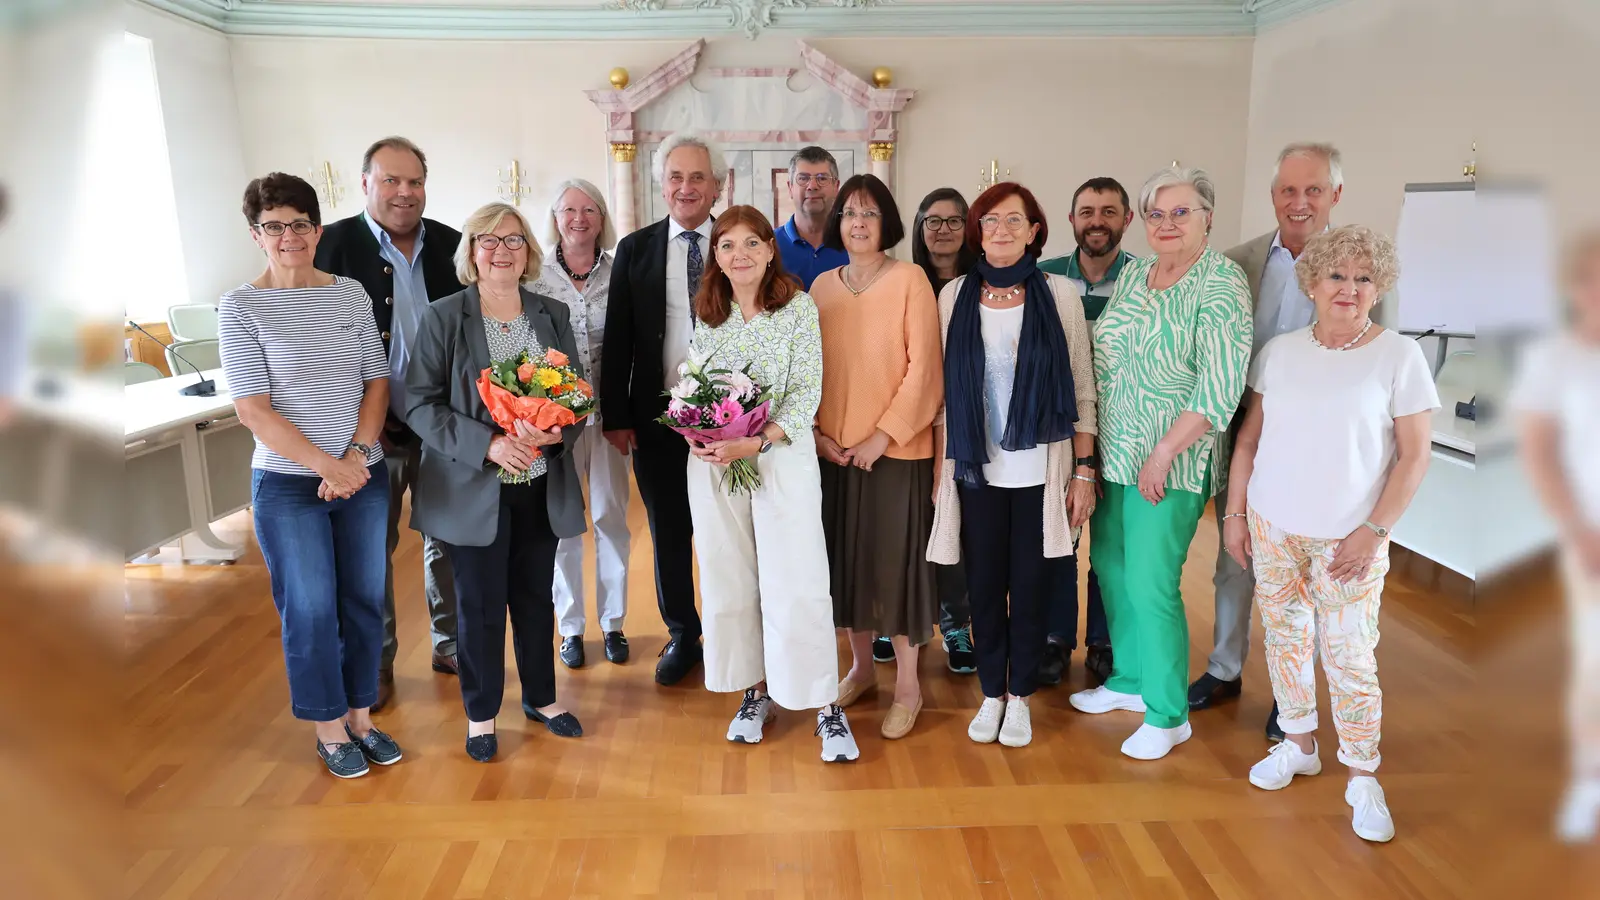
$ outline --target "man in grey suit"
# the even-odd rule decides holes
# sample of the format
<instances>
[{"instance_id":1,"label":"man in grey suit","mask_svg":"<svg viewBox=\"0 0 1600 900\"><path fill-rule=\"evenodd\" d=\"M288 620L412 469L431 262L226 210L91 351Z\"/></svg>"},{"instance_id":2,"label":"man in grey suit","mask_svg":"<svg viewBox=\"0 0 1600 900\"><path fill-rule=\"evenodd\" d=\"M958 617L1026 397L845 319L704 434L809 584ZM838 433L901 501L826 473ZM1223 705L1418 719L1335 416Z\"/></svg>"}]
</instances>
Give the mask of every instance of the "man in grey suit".
<instances>
[{"instance_id":1,"label":"man in grey suit","mask_svg":"<svg viewBox=\"0 0 1600 900\"><path fill-rule=\"evenodd\" d=\"M1309 239L1329 228L1330 214L1341 198L1343 183L1341 154L1329 143L1293 143L1280 152L1271 190L1278 228L1227 251L1226 255L1247 272L1254 305L1253 357L1273 337L1311 325L1315 307L1299 287L1293 268ZM1240 695L1242 688L1242 669L1247 654L1254 587L1253 572L1238 565L1225 551L1219 550L1214 579L1215 603L1214 647L1206 672L1189 687L1189 709L1200 710ZM1376 323L1390 328L1397 314L1393 294L1384 297L1373 310ZM1282 739L1275 703L1265 729L1270 740ZM1227 507L1225 491L1215 499L1220 534L1222 512Z\"/></svg>"}]
</instances>

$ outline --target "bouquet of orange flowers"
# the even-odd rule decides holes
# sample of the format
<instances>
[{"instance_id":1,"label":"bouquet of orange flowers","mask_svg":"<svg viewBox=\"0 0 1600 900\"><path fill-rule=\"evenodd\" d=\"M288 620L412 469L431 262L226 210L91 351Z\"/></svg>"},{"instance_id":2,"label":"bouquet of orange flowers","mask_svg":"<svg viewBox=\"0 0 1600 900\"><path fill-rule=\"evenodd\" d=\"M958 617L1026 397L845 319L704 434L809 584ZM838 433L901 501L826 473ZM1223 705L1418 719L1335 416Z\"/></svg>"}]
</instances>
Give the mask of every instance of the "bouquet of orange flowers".
<instances>
[{"instance_id":1,"label":"bouquet of orange flowers","mask_svg":"<svg viewBox=\"0 0 1600 900\"><path fill-rule=\"evenodd\" d=\"M570 366L568 356L552 347L540 358L533 358L525 351L515 357L495 363L482 371L477 382L479 393L493 420L509 435L517 435L516 422L520 420L542 430L572 425L595 411L597 404L594 389ZM519 483L532 479L529 474L511 472L501 467L500 480L505 483ZM541 452L535 448L534 456L542 456Z\"/></svg>"}]
</instances>

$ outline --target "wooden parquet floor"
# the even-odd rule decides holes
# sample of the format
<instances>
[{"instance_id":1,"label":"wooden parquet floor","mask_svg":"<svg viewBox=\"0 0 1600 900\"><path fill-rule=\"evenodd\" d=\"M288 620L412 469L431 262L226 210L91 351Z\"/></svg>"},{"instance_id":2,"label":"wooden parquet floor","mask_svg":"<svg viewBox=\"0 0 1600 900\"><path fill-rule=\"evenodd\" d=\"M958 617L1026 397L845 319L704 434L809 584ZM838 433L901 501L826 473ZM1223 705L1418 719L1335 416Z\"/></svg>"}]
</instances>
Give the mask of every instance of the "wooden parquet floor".
<instances>
[{"instance_id":1,"label":"wooden parquet floor","mask_svg":"<svg viewBox=\"0 0 1600 900\"><path fill-rule=\"evenodd\" d=\"M404 745L405 761L351 782L335 781L319 767L309 727L290 717L277 623L258 551L229 567L141 566L127 569L122 697L128 729L120 775L126 840L125 895L134 898L712 898L1060 898L1129 897L1418 898L1471 896L1475 847L1466 816L1474 777L1470 605L1411 577L1395 576L1386 594L1380 661L1386 700L1383 780L1400 832L1389 846L1368 845L1351 833L1331 726L1322 728L1323 774L1273 794L1249 787L1246 771L1268 748L1261 731L1271 700L1257 635L1241 701L1194 715L1195 738L1161 762L1134 762L1117 751L1139 720L1132 713L1089 717L1071 710L1066 696L1085 685L1079 651L1065 683L1036 695L1033 745L1018 750L969 742L964 730L980 696L975 678L948 673L942 648L921 657L926 708L910 738L890 743L877 736L894 676L880 667L880 692L849 710L862 758L852 765L822 765L811 714L781 712L760 746L729 745L723 734L738 699L693 683L659 688L651 674L665 635L655 608L647 531L635 494L628 629L634 660L622 668L604 662L592 617L587 669L558 669L558 693L585 724L582 740L561 740L523 719L513 678L499 719L500 757L487 766L463 754L464 722L456 679L431 672L417 538L407 531L397 555L401 642L397 703L377 720ZM1211 572L1217 535L1208 515L1185 568L1194 672L1202 670L1211 642ZM229 536L248 537L248 516L226 522Z\"/></svg>"}]
</instances>

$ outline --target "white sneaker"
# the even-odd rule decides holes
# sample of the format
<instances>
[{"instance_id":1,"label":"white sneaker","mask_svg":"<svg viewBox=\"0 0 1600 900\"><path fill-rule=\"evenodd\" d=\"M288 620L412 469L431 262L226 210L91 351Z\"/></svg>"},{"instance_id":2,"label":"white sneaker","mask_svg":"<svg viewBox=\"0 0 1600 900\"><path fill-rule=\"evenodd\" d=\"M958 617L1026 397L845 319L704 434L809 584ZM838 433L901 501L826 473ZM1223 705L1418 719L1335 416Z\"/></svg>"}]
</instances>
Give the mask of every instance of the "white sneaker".
<instances>
[{"instance_id":1,"label":"white sneaker","mask_svg":"<svg viewBox=\"0 0 1600 900\"><path fill-rule=\"evenodd\" d=\"M1573 781L1566 791L1556 822L1556 837L1569 844L1586 843L1595 838L1600 820L1600 778L1587 778Z\"/></svg>"},{"instance_id":2,"label":"white sneaker","mask_svg":"<svg viewBox=\"0 0 1600 900\"><path fill-rule=\"evenodd\" d=\"M764 724L777 716L771 698L758 692L753 688L746 690L740 706L727 731L727 740L739 743L754 744L762 742Z\"/></svg>"},{"instance_id":3,"label":"white sneaker","mask_svg":"<svg viewBox=\"0 0 1600 900\"><path fill-rule=\"evenodd\" d=\"M1028 704L1017 698L1013 697L1005 703L1004 719L998 734L999 742L1008 747L1022 747L1030 743L1032 735L1030 710Z\"/></svg>"},{"instance_id":4,"label":"white sneaker","mask_svg":"<svg viewBox=\"0 0 1600 900\"><path fill-rule=\"evenodd\" d=\"M1288 786L1296 775L1318 775L1322 769L1315 743L1311 754L1303 753L1292 741L1284 740L1274 746L1266 757L1251 768L1249 775L1250 783L1261 789L1276 791Z\"/></svg>"},{"instance_id":5,"label":"white sneaker","mask_svg":"<svg viewBox=\"0 0 1600 900\"><path fill-rule=\"evenodd\" d=\"M1000 733L1002 716L1007 705L999 698L985 698L979 710L969 725L968 735L971 740L980 743L993 743Z\"/></svg>"},{"instance_id":6,"label":"white sneaker","mask_svg":"<svg viewBox=\"0 0 1600 900\"><path fill-rule=\"evenodd\" d=\"M843 708L837 705L830 705L819 710L817 716L818 723L816 732L822 739L821 759L825 762L844 762L857 760L859 756L859 750L848 723Z\"/></svg>"},{"instance_id":7,"label":"white sneaker","mask_svg":"<svg viewBox=\"0 0 1600 900\"><path fill-rule=\"evenodd\" d=\"M1161 728L1145 723L1121 745L1121 752L1131 758L1143 760L1156 760L1164 757L1176 746L1188 740L1193 735L1190 723L1186 722L1175 728Z\"/></svg>"},{"instance_id":8,"label":"white sneaker","mask_svg":"<svg viewBox=\"0 0 1600 900\"><path fill-rule=\"evenodd\" d=\"M1145 713L1146 705L1141 695L1123 693L1111 690L1102 685L1095 688L1075 693L1069 697L1070 704L1079 711L1092 714L1099 714L1117 710L1122 710Z\"/></svg>"},{"instance_id":9,"label":"white sneaker","mask_svg":"<svg viewBox=\"0 0 1600 900\"><path fill-rule=\"evenodd\" d=\"M1352 826L1355 833L1364 840L1376 842L1387 842L1395 836L1393 819L1386 805L1384 793L1376 778L1362 775L1350 780L1345 793L1345 800L1353 809Z\"/></svg>"}]
</instances>

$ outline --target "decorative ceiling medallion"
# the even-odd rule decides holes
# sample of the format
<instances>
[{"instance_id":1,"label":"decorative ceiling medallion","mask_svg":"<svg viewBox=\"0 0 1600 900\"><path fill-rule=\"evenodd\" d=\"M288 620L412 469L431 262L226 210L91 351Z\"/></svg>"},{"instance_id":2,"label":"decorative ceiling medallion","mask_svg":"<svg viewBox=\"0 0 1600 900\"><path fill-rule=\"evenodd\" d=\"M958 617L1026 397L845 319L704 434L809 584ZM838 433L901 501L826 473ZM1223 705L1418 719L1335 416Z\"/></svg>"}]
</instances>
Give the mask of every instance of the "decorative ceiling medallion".
<instances>
[{"instance_id":1,"label":"decorative ceiling medallion","mask_svg":"<svg viewBox=\"0 0 1600 900\"><path fill-rule=\"evenodd\" d=\"M868 8L882 5L893 0L682 0L669 6L669 0L610 0L604 6L608 9L620 9L638 12L661 11L669 8L686 9L710 9L725 10L729 16L729 28L743 32L747 38L754 39L766 28L773 25L775 15L779 9L804 9L820 3L839 8Z\"/></svg>"}]
</instances>

